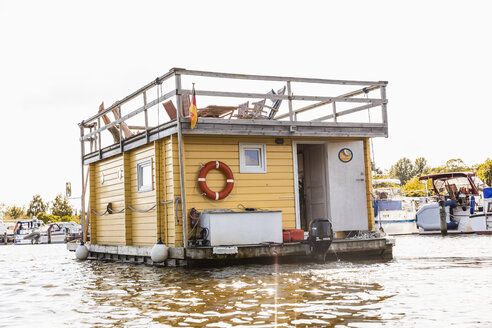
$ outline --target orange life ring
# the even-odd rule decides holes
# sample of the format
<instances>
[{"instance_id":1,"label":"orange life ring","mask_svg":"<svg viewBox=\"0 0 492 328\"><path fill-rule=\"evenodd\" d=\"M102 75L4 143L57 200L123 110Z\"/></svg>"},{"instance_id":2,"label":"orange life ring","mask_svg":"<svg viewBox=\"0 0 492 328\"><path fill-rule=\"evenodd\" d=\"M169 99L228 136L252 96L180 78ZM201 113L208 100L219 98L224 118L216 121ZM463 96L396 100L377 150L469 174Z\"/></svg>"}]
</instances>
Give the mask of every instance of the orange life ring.
<instances>
[{"instance_id":1,"label":"orange life ring","mask_svg":"<svg viewBox=\"0 0 492 328\"><path fill-rule=\"evenodd\" d=\"M219 200L223 199L229 195L233 188L234 184L234 178L232 170L225 163L218 161L210 161L203 166L200 170L198 177L198 185L201 190L207 197L215 200ZM224 174L226 178L226 186L222 191L218 192L213 191L207 186L206 181L206 176L211 169L217 169L221 170Z\"/></svg>"}]
</instances>

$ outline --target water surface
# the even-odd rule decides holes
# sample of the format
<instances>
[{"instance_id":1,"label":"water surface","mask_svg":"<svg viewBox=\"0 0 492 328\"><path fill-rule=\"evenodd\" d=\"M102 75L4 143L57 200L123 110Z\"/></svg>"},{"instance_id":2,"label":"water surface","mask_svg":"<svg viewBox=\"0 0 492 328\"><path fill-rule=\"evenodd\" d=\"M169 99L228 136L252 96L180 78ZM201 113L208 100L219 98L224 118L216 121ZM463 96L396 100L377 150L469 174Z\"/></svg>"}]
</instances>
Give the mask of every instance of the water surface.
<instances>
[{"instance_id":1,"label":"water surface","mask_svg":"<svg viewBox=\"0 0 492 328\"><path fill-rule=\"evenodd\" d=\"M74 253L66 251L65 245L0 246L0 327L56 327L60 326L91 327L310 327L318 326L333 327L450 327L492 327L492 236L461 236L416 236L398 237L393 260L389 262L365 261L318 264L246 265L233 267L206 269L156 268L142 265L120 264L92 261L80 262L74 259Z\"/></svg>"}]
</instances>

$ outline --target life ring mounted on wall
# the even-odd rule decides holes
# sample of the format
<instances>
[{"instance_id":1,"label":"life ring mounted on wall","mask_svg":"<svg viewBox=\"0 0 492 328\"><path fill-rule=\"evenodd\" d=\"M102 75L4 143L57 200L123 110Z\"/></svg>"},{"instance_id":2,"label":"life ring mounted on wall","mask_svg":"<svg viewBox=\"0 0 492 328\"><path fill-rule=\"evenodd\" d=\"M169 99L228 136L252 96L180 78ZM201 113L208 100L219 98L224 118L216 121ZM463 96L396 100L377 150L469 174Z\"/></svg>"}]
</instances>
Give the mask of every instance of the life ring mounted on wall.
<instances>
[{"instance_id":1,"label":"life ring mounted on wall","mask_svg":"<svg viewBox=\"0 0 492 328\"><path fill-rule=\"evenodd\" d=\"M233 173L229 166L222 162L218 161L211 161L207 163L200 169L198 177L198 185L201 190L208 198L216 200L220 200L225 198L229 195L233 188L234 184L234 178ZM222 191L218 192L213 191L207 186L206 181L206 177L208 172L213 169L217 169L223 172L226 178L226 185Z\"/></svg>"}]
</instances>

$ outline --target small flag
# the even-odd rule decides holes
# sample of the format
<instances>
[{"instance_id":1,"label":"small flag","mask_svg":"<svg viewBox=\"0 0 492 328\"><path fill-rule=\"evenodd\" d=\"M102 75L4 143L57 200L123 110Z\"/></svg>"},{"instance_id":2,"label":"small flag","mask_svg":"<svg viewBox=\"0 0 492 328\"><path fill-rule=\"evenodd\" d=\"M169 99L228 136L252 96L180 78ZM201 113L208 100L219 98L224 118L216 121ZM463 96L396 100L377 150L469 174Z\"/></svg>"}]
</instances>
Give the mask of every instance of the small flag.
<instances>
[{"instance_id":1,"label":"small flag","mask_svg":"<svg viewBox=\"0 0 492 328\"><path fill-rule=\"evenodd\" d=\"M196 98L194 84L193 82L192 95L192 97L190 107L191 123L191 129L195 129L194 128L197 122L197 115Z\"/></svg>"}]
</instances>

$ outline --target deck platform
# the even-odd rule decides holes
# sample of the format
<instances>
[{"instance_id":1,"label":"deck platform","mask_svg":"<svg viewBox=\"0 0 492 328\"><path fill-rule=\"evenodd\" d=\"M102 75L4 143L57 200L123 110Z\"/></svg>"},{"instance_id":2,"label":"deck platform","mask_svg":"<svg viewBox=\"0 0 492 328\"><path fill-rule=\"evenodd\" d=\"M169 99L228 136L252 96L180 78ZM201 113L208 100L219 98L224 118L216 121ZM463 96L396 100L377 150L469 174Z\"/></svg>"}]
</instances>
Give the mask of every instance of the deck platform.
<instances>
[{"instance_id":1,"label":"deck platform","mask_svg":"<svg viewBox=\"0 0 492 328\"><path fill-rule=\"evenodd\" d=\"M153 263L150 257L151 246L98 245L86 244L89 249L89 259L143 264L163 266L190 266L207 264L212 265L227 262L246 260L250 262L261 261L276 258L292 260L307 261L311 260L309 244L301 242L292 242L294 243L246 245L211 247L169 247L169 257L165 263ZM390 237L382 238L348 239L335 239L328 250L326 256L326 260L346 259L350 258L361 259L375 259L388 260L392 259L392 249L395 244L395 239ZM67 243L67 250L76 251L78 243Z\"/></svg>"}]
</instances>

